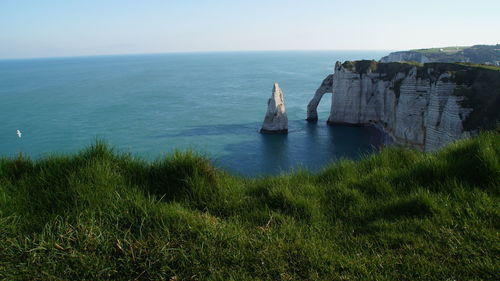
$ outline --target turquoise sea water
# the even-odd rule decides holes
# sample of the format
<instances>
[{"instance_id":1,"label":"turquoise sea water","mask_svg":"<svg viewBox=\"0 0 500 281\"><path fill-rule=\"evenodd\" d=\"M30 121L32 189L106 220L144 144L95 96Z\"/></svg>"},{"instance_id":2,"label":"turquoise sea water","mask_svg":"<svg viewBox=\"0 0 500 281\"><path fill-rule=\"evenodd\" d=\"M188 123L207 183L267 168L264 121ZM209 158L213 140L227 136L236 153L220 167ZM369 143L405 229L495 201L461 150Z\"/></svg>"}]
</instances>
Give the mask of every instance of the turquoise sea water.
<instances>
[{"instance_id":1,"label":"turquoise sea water","mask_svg":"<svg viewBox=\"0 0 500 281\"><path fill-rule=\"evenodd\" d=\"M151 160L157 159L175 150L193 149L212 158L216 166L246 175L273 174L299 167L315 170L340 157L356 158L380 146L381 136L374 128L360 127L329 126L325 124L330 109L331 95L325 96L318 110L320 121L313 125L305 121L306 105L324 78L333 71L336 60L378 59L388 52L331 51L297 52L240 52L110 56L17 60L0 60L0 156L13 156L21 152L32 158L38 158L47 154L75 152L92 143L97 138L103 139L120 151L124 151ZM290 131L288 135L262 135L258 132L265 113L274 82L279 82L284 93ZM23 133L22 138L16 137L17 128Z\"/></svg>"}]
</instances>

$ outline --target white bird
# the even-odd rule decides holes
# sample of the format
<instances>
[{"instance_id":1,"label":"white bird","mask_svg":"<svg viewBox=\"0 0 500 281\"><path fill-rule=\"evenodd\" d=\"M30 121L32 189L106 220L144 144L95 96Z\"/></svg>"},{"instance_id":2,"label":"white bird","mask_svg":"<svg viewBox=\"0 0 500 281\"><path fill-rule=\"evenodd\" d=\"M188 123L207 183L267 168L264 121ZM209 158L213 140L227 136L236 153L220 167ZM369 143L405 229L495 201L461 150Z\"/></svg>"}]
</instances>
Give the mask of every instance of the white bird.
<instances>
[{"instance_id":1,"label":"white bird","mask_svg":"<svg viewBox=\"0 0 500 281\"><path fill-rule=\"evenodd\" d=\"M19 138L21 138L22 133L21 133L20 129L19 131L18 129L16 133Z\"/></svg>"}]
</instances>

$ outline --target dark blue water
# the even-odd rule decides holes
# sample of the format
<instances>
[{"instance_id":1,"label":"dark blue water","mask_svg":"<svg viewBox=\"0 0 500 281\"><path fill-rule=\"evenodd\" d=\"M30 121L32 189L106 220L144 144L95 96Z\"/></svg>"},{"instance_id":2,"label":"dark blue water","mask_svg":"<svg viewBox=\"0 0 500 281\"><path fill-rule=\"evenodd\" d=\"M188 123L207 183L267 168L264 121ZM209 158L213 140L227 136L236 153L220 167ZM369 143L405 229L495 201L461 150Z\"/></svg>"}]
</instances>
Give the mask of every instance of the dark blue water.
<instances>
[{"instance_id":1,"label":"dark blue water","mask_svg":"<svg viewBox=\"0 0 500 281\"><path fill-rule=\"evenodd\" d=\"M324 77L331 73L336 60L379 59L386 52L359 52L319 51L315 52L248 52L142 55L16 60L0 60L0 156L13 156L21 152L35 159L47 154L75 152L90 144L97 138L104 139L120 151L125 151L147 159L158 159L175 150L193 149L211 157L217 166L246 175L271 174L297 167L302 167L314 170L340 157L354 158L371 151L380 144L381 137L375 129L358 127L328 126L324 123L330 110L330 96L325 96L318 111L320 120L316 125L305 122L307 104ZM290 120L288 136L258 134L274 82L279 82L285 96L286 109ZM22 130L22 138L17 138L16 129Z\"/></svg>"}]
</instances>

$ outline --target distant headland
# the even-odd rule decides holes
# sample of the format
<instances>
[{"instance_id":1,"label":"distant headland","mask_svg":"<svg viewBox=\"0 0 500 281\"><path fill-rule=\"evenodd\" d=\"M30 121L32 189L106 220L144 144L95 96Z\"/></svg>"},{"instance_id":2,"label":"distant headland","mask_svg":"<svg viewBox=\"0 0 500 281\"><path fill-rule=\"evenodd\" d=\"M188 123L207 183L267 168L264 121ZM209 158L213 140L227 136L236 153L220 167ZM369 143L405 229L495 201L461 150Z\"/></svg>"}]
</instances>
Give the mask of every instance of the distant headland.
<instances>
[{"instance_id":1,"label":"distant headland","mask_svg":"<svg viewBox=\"0 0 500 281\"><path fill-rule=\"evenodd\" d=\"M450 47L438 48L418 49L407 51L400 51L391 53L387 56L381 58L380 62L405 62L412 61L421 63L436 62L447 62L451 63L456 62L462 62L482 64L489 65L500 66L500 44L495 45L476 45L468 47Z\"/></svg>"}]
</instances>

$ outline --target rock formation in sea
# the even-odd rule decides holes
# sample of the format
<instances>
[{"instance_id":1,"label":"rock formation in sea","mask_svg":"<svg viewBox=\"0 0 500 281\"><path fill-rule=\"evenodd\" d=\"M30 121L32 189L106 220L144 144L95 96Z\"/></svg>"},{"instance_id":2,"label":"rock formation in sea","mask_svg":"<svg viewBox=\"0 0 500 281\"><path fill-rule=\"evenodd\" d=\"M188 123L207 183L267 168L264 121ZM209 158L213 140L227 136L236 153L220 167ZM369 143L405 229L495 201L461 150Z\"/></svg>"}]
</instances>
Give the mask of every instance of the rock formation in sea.
<instances>
[{"instance_id":1,"label":"rock formation in sea","mask_svg":"<svg viewBox=\"0 0 500 281\"><path fill-rule=\"evenodd\" d=\"M314 121L318 118L316 108L322 96L327 92L332 93L331 111L327 123L332 124L375 125L390 135L396 143L418 148L427 151L433 151L452 141L474 134L478 129L492 125L500 121L498 106L500 102L500 70L458 64L440 63L431 63L423 65L400 63L378 63L374 61L336 62L334 74L325 79L310 102L307 108L307 120Z\"/></svg>"},{"instance_id":2,"label":"rock formation in sea","mask_svg":"<svg viewBox=\"0 0 500 281\"><path fill-rule=\"evenodd\" d=\"M333 92L332 91L333 78L333 74L331 74L326 77L319 88L317 89L313 98L309 103L307 107L307 121L314 122L318 121L317 109L318 105L324 94Z\"/></svg>"},{"instance_id":3,"label":"rock formation in sea","mask_svg":"<svg viewBox=\"0 0 500 281\"><path fill-rule=\"evenodd\" d=\"M263 133L288 133L288 121L287 114L285 108L284 98L283 93L278 84L279 83L275 83L273 89L271 98L268 101L268 108L260 132Z\"/></svg>"}]
</instances>

